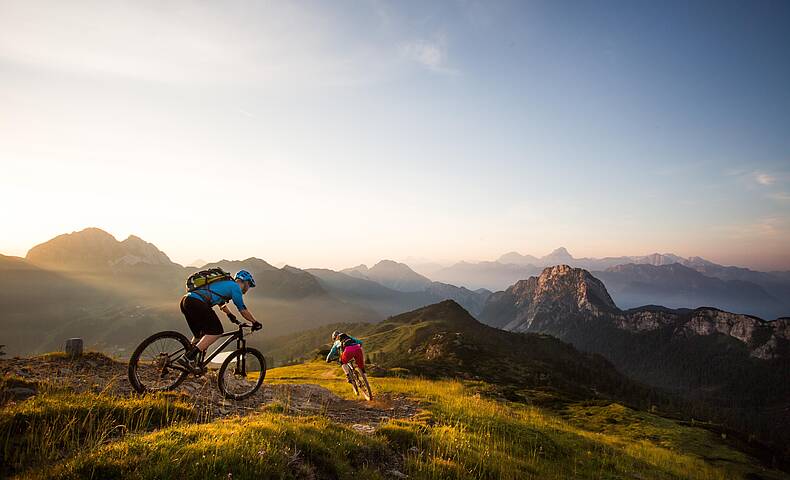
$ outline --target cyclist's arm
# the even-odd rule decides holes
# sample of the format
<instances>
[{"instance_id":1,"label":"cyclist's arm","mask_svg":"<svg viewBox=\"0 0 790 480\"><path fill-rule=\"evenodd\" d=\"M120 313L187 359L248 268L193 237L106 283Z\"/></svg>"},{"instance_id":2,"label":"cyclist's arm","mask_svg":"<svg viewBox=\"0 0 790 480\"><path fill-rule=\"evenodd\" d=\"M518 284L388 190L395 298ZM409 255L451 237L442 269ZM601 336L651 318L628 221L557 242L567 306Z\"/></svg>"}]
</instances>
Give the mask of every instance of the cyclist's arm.
<instances>
[{"instance_id":1,"label":"cyclist's arm","mask_svg":"<svg viewBox=\"0 0 790 480\"><path fill-rule=\"evenodd\" d=\"M219 306L220 310L226 314L230 315L231 313L231 312L227 304L228 303L225 303Z\"/></svg>"},{"instance_id":2,"label":"cyclist's arm","mask_svg":"<svg viewBox=\"0 0 790 480\"><path fill-rule=\"evenodd\" d=\"M339 346L339 342L335 342L332 347L326 358L326 362L330 362L336 357L337 353L337 350Z\"/></svg>"},{"instance_id":3,"label":"cyclist's arm","mask_svg":"<svg viewBox=\"0 0 790 480\"><path fill-rule=\"evenodd\" d=\"M247 309L245 308L244 310L240 310L240 314L247 320L254 324L254 323L258 323L251 312Z\"/></svg>"},{"instance_id":4,"label":"cyclist's arm","mask_svg":"<svg viewBox=\"0 0 790 480\"><path fill-rule=\"evenodd\" d=\"M244 304L242 291L238 285L234 281L234 283L231 289L231 300L235 305L240 314L244 315L243 311L247 309L246 305ZM250 319L245 316L248 320Z\"/></svg>"}]
</instances>

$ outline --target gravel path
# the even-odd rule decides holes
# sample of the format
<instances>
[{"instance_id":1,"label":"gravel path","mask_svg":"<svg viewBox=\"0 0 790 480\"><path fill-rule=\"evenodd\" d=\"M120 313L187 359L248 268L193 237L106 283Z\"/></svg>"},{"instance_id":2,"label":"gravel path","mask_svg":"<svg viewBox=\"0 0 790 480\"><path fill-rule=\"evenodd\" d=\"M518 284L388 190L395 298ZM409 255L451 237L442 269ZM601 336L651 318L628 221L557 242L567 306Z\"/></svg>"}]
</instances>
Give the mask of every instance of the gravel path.
<instances>
[{"instance_id":1,"label":"gravel path","mask_svg":"<svg viewBox=\"0 0 790 480\"><path fill-rule=\"evenodd\" d=\"M181 393L185 401L193 404L203 418L207 420L235 415L245 415L277 402L288 414L323 415L335 421L348 424L362 433L372 433L381 422L391 418L407 418L416 414L420 408L419 404L400 395L380 395L370 402L345 400L323 387L313 384L264 384L255 395L242 401L235 401L224 399L216 387L216 372L211 371L202 378L188 378L176 391ZM57 356L26 358L0 359L0 376L11 375L25 380L17 385L13 382L6 388L5 401L18 401L36 394L41 385L48 385L77 392L91 391L121 396L129 396L134 394L127 378L127 365L113 360L100 354L90 353L74 360Z\"/></svg>"}]
</instances>

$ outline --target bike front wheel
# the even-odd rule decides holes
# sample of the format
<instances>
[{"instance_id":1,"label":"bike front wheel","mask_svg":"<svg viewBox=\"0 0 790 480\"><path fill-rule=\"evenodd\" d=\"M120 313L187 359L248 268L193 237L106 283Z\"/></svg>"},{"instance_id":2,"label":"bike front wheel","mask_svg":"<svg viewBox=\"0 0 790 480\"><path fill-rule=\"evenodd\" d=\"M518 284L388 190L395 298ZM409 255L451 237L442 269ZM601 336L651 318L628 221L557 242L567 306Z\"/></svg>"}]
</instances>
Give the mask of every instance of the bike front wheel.
<instances>
[{"instance_id":1,"label":"bike front wheel","mask_svg":"<svg viewBox=\"0 0 790 480\"><path fill-rule=\"evenodd\" d=\"M226 398L234 400L243 400L254 394L260 387L264 380L266 372L266 363L263 354L256 349L244 347L231 353L223 362L218 373L218 388Z\"/></svg>"},{"instance_id":2,"label":"bike front wheel","mask_svg":"<svg viewBox=\"0 0 790 480\"><path fill-rule=\"evenodd\" d=\"M356 383L359 385L359 389L368 402L372 399L372 394L370 386L367 377L365 373L358 370L359 369L354 369L354 374L356 378Z\"/></svg>"},{"instance_id":3,"label":"bike front wheel","mask_svg":"<svg viewBox=\"0 0 790 480\"><path fill-rule=\"evenodd\" d=\"M132 387L139 393L172 390L187 378L188 372L182 367L175 366L175 361L183 355L191 346L190 342L183 334L173 331L165 331L154 334L142 342L133 353L130 359L128 369L128 377Z\"/></svg>"}]
</instances>

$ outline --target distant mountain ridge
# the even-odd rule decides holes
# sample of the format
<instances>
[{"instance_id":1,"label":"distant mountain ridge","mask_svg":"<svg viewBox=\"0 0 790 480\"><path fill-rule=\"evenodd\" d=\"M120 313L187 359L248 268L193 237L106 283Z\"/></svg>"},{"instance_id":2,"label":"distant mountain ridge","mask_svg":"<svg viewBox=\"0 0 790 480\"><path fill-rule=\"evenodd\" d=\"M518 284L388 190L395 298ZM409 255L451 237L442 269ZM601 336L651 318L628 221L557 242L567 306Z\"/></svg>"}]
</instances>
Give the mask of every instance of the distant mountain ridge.
<instances>
[{"instance_id":1,"label":"distant mountain ridge","mask_svg":"<svg viewBox=\"0 0 790 480\"><path fill-rule=\"evenodd\" d=\"M627 256L596 258L575 258L563 246L542 257L537 257L530 255L522 255L516 252L510 252L501 256L497 261L501 263L509 263L521 265L530 265L541 267L563 264L590 270L601 270L623 264L633 263L638 264L648 264L656 266L678 263L689 266L716 265L700 257L684 258L671 253L656 253L639 256Z\"/></svg>"},{"instance_id":2,"label":"distant mountain ridge","mask_svg":"<svg viewBox=\"0 0 790 480\"><path fill-rule=\"evenodd\" d=\"M420 283L424 287L418 291L411 290L417 285L412 283L408 291L404 291L388 287L369 278L362 278L362 275L353 275L360 270L346 270L338 272L326 269L307 269L306 271L318 278L324 288L333 294L347 301L360 303L372 308L385 316L392 315L447 299L455 300L475 315L480 313L490 292L486 290L472 291L465 288L438 282Z\"/></svg>"},{"instance_id":3,"label":"distant mountain ridge","mask_svg":"<svg viewBox=\"0 0 790 480\"><path fill-rule=\"evenodd\" d=\"M359 278L374 281L388 288L405 292L418 292L424 290L427 286L431 284L431 280L413 271L408 265L390 260L381 260L369 269L365 264L342 270L340 272Z\"/></svg>"},{"instance_id":4,"label":"distant mountain ridge","mask_svg":"<svg viewBox=\"0 0 790 480\"><path fill-rule=\"evenodd\" d=\"M708 306L770 318L790 314L790 272L758 272L744 268L721 266L697 256L685 258L671 253L600 258L575 258L562 246L544 257L539 257L511 252L502 255L497 261L472 263L462 262L434 271L432 279L473 289L482 287L495 291L504 290L520 280L539 275L545 267L564 264L594 272L606 285L608 290L621 306L632 307L650 303L656 303L677 308Z\"/></svg>"},{"instance_id":5,"label":"distant mountain ridge","mask_svg":"<svg viewBox=\"0 0 790 480\"><path fill-rule=\"evenodd\" d=\"M649 264L627 264L615 266L603 271L592 272L596 278L601 279L618 304L628 309L651 303L658 303L671 308L690 308L713 305L720 309L745 313L770 318L790 314L790 302L784 303L772 295L763 287L753 282L742 280L725 280L705 275L697 270L678 263L656 266Z\"/></svg>"}]
</instances>

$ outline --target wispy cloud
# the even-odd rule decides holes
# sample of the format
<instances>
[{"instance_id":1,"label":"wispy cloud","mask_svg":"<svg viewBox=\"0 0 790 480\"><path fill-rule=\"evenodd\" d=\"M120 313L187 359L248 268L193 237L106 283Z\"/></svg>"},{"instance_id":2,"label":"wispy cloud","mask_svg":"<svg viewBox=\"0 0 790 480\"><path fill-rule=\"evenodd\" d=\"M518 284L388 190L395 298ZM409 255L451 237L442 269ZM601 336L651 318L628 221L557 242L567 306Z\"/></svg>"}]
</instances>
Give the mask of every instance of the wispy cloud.
<instances>
[{"instance_id":1,"label":"wispy cloud","mask_svg":"<svg viewBox=\"0 0 790 480\"><path fill-rule=\"evenodd\" d=\"M446 74L456 74L458 72L448 66L448 47L446 37L441 34L435 34L432 39L421 39L415 40L402 44L400 48L401 55L408 59L413 61L434 72Z\"/></svg>"},{"instance_id":2,"label":"wispy cloud","mask_svg":"<svg viewBox=\"0 0 790 480\"><path fill-rule=\"evenodd\" d=\"M753 172L753 179L759 184L765 186L769 186L775 184L777 180L775 176L766 173L758 172Z\"/></svg>"}]
</instances>

